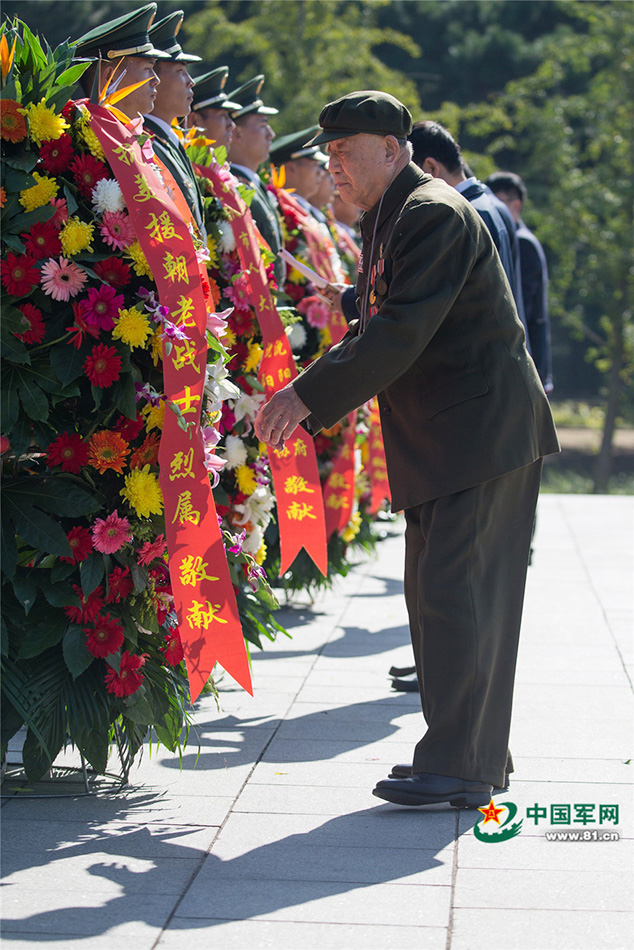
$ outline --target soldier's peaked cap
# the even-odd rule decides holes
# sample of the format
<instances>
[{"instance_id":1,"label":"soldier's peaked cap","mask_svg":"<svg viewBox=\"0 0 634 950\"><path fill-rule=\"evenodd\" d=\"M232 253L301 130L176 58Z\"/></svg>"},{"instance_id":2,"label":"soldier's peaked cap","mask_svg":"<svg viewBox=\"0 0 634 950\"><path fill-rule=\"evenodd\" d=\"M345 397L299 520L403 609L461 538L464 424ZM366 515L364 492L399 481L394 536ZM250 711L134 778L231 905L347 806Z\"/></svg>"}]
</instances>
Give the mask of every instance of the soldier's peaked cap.
<instances>
[{"instance_id":1,"label":"soldier's peaked cap","mask_svg":"<svg viewBox=\"0 0 634 950\"><path fill-rule=\"evenodd\" d=\"M406 107L397 99L389 94L375 90L364 90L351 93L329 103L322 110L318 121L323 130L306 145L320 145L338 139L364 133L386 136L392 135L400 139L407 139L412 127L412 117Z\"/></svg>"},{"instance_id":2,"label":"soldier's peaked cap","mask_svg":"<svg viewBox=\"0 0 634 950\"><path fill-rule=\"evenodd\" d=\"M263 74L261 74L243 84L229 94L230 99L240 104L239 109L232 113L234 119L252 113L268 115L278 114L278 110L272 107L268 107L263 104L260 94L265 78Z\"/></svg>"},{"instance_id":3,"label":"soldier's peaked cap","mask_svg":"<svg viewBox=\"0 0 634 950\"><path fill-rule=\"evenodd\" d=\"M229 71L228 66L221 66L194 79L194 99L192 105L192 110L199 110L207 108L224 109L232 111L239 110L242 105L230 99L224 91Z\"/></svg>"},{"instance_id":4,"label":"soldier's peaked cap","mask_svg":"<svg viewBox=\"0 0 634 950\"><path fill-rule=\"evenodd\" d=\"M271 147L270 154L270 159L277 167L287 162L301 158L307 158L319 161L320 150L317 145L305 145L306 140L319 129L316 125L297 132L277 138Z\"/></svg>"},{"instance_id":5,"label":"soldier's peaked cap","mask_svg":"<svg viewBox=\"0 0 634 950\"><path fill-rule=\"evenodd\" d=\"M100 57L111 61L127 56L168 60L170 55L155 48L149 38L148 31L156 13L157 6L154 2L101 25L86 33L73 43L76 59L94 59Z\"/></svg>"},{"instance_id":6,"label":"soldier's peaked cap","mask_svg":"<svg viewBox=\"0 0 634 950\"><path fill-rule=\"evenodd\" d=\"M177 10L165 17L152 26L149 32L149 37L153 45L170 56L171 61L187 63L200 62L202 58L196 55L185 53L177 39L184 17L183 10Z\"/></svg>"}]
</instances>

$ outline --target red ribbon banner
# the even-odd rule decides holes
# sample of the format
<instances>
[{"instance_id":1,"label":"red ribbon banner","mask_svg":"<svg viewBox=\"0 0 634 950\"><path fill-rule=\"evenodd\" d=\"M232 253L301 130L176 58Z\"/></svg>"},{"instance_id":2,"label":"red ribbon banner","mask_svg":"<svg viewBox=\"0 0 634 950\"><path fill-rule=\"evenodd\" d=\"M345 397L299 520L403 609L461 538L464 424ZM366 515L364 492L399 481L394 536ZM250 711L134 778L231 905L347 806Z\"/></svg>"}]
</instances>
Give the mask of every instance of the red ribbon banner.
<instances>
[{"instance_id":1,"label":"red ribbon banner","mask_svg":"<svg viewBox=\"0 0 634 950\"><path fill-rule=\"evenodd\" d=\"M299 428L280 451L269 448L268 453L276 496L281 552L280 577L287 571L303 547L323 575L327 574L327 551L325 522L314 440ZM236 241L237 251L263 337L263 355L259 372L259 377L268 398L296 377L297 372L290 345L271 295L251 213L238 193L216 163L209 166L196 166L196 172L210 181L216 195L231 213L231 225Z\"/></svg>"},{"instance_id":2,"label":"red ribbon banner","mask_svg":"<svg viewBox=\"0 0 634 950\"><path fill-rule=\"evenodd\" d=\"M189 230L150 162L146 161L133 132L118 121L106 108L88 104L94 130L119 184L138 239L152 271L162 305L168 308L171 321L187 333L187 340L176 341L162 363L167 404L178 408L188 428L184 431L175 412L166 410L159 452L159 479L163 493L171 579L179 628L189 678L191 703L198 697L217 661L246 690L252 694L251 676L241 625L206 467L200 421L204 387L207 349L206 332L207 309L199 265Z\"/></svg>"}]
</instances>

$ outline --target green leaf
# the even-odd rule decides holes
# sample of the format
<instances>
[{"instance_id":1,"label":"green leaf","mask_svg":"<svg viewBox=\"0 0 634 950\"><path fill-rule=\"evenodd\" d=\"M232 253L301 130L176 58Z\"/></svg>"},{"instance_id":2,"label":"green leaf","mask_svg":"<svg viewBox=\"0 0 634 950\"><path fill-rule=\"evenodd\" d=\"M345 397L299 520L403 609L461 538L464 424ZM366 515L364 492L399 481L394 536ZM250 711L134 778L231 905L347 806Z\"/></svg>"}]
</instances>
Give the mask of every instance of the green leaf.
<instances>
[{"instance_id":1,"label":"green leaf","mask_svg":"<svg viewBox=\"0 0 634 950\"><path fill-rule=\"evenodd\" d=\"M13 589L17 599L22 605L27 616L36 599L37 595L37 587L31 576L31 571L20 568L14 576L12 580Z\"/></svg>"},{"instance_id":2,"label":"green leaf","mask_svg":"<svg viewBox=\"0 0 634 950\"><path fill-rule=\"evenodd\" d=\"M14 575L17 563L17 548L15 534L13 526L7 513L6 507L3 507L1 517L2 526L0 544L0 562L3 573L10 578Z\"/></svg>"},{"instance_id":3,"label":"green leaf","mask_svg":"<svg viewBox=\"0 0 634 950\"><path fill-rule=\"evenodd\" d=\"M60 86L64 85L71 86L75 84L87 69L90 64L88 63L79 63L64 70L55 80L55 85ZM64 93L69 99L71 97L67 94L72 90L65 90Z\"/></svg>"},{"instance_id":4,"label":"green leaf","mask_svg":"<svg viewBox=\"0 0 634 950\"><path fill-rule=\"evenodd\" d=\"M18 654L18 659L25 659L39 656L43 652L59 643L64 636L69 624L68 618L62 612L51 612L50 618L42 621L26 628L26 634L21 644Z\"/></svg>"},{"instance_id":5,"label":"green leaf","mask_svg":"<svg viewBox=\"0 0 634 950\"><path fill-rule=\"evenodd\" d=\"M151 725L154 721L155 716L153 707L145 696L140 696L135 702L125 707L124 715L134 722L147 725Z\"/></svg>"},{"instance_id":6,"label":"green leaf","mask_svg":"<svg viewBox=\"0 0 634 950\"><path fill-rule=\"evenodd\" d=\"M11 431L18 418L19 412L19 400L17 390L13 388L3 387L0 402L0 429L5 433Z\"/></svg>"},{"instance_id":7,"label":"green leaf","mask_svg":"<svg viewBox=\"0 0 634 950\"><path fill-rule=\"evenodd\" d=\"M63 580L70 576L74 572L76 565L72 563L65 562L57 559L51 570L51 580L54 584L58 581Z\"/></svg>"},{"instance_id":8,"label":"green leaf","mask_svg":"<svg viewBox=\"0 0 634 950\"><path fill-rule=\"evenodd\" d=\"M136 392L133 378L130 373L125 373L120 377L119 384L116 389L115 396L113 402L122 414L131 419L135 419L137 410L136 405Z\"/></svg>"},{"instance_id":9,"label":"green leaf","mask_svg":"<svg viewBox=\"0 0 634 950\"><path fill-rule=\"evenodd\" d=\"M60 517L74 517L91 514L98 510L101 503L89 492L76 484L70 479L59 475L33 476L10 479L3 489L5 496L16 497L16 504L39 507Z\"/></svg>"},{"instance_id":10,"label":"green leaf","mask_svg":"<svg viewBox=\"0 0 634 950\"><path fill-rule=\"evenodd\" d=\"M14 454L19 457L27 452L32 442L32 436L31 425L28 419L23 415L8 435Z\"/></svg>"},{"instance_id":11,"label":"green leaf","mask_svg":"<svg viewBox=\"0 0 634 950\"><path fill-rule=\"evenodd\" d=\"M71 556L72 552L66 535L59 523L35 507L28 507L21 509L13 503L13 499L9 499L5 493L5 505L19 535L32 547L43 551L61 556Z\"/></svg>"},{"instance_id":12,"label":"green leaf","mask_svg":"<svg viewBox=\"0 0 634 950\"><path fill-rule=\"evenodd\" d=\"M86 646L86 636L81 627L75 624L71 624L64 637L62 645L62 649L65 662L73 677L74 680L85 671L92 662L94 658Z\"/></svg>"},{"instance_id":13,"label":"green leaf","mask_svg":"<svg viewBox=\"0 0 634 950\"><path fill-rule=\"evenodd\" d=\"M24 410L30 418L35 420L44 421L48 418L49 406L47 397L39 387L34 382L30 376L24 376L18 385L18 391Z\"/></svg>"},{"instance_id":14,"label":"green leaf","mask_svg":"<svg viewBox=\"0 0 634 950\"><path fill-rule=\"evenodd\" d=\"M29 781L36 782L42 779L50 769L54 760L62 749L64 742L64 734L58 721L54 720L52 724L55 728L47 729L45 735L47 742L45 748L37 738L32 729L28 728L26 739L22 751L22 758L25 772Z\"/></svg>"},{"instance_id":15,"label":"green leaf","mask_svg":"<svg viewBox=\"0 0 634 950\"><path fill-rule=\"evenodd\" d=\"M30 355L24 343L16 338L11 332L6 332L3 326L2 339L2 357L14 363L30 364Z\"/></svg>"},{"instance_id":16,"label":"green leaf","mask_svg":"<svg viewBox=\"0 0 634 950\"><path fill-rule=\"evenodd\" d=\"M51 576L47 571L40 569L34 575L34 579L44 595L45 598L52 607L80 606L80 600L70 584L64 581L57 581L53 584Z\"/></svg>"},{"instance_id":17,"label":"green leaf","mask_svg":"<svg viewBox=\"0 0 634 950\"><path fill-rule=\"evenodd\" d=\"M82 561L80 565L80 575L82 591L86 599L98 586L104 575L104 560L103 555L96 553L91 553L86 560Z\"/></svg>"},{"instance_id":18,"label":"green leaf","mask_svg":"<svg viewBox=\"0 0 634 950\"><path fill-rule=\"evenodd\" d=\"M66 386L83 373L83 365L85 361L86 355L83 351L65 343L62 343L51 348L49 355L51 365L62 385Z\"/></svg>"}]
</instances>

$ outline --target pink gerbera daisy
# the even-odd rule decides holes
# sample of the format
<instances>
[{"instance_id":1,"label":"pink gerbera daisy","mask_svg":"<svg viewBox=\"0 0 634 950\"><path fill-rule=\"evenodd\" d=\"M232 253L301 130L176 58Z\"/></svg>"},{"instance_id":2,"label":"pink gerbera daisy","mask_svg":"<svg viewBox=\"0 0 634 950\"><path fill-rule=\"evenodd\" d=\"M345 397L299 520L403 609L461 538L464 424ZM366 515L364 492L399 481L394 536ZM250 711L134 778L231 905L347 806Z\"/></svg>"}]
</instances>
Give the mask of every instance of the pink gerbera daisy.
<instances>
[{"instance_id":1,"label":"pink gerbera daisy","mask_svg":"<svg viewBox=\"0 0 634 950\"><path fill-rule=\"evenodd\" d=\"M126 249L135 239L135 233L129 216L122 212L104 212L100 232L104 242L110 246L120 250Z\"/></svg>"},{"instance_id":2,"label":"pink gerbera daisy","mask_svg":"<svg viewBox=\"0 0 634 950\"><path fill-rule=\"evenodd\" d=\"M79 267L61 256L58 262L52 259L42 266L42 290L55 300L67 302L78 294L86 281L88 275Z\"/></svg>"},{"instance_id":3,"label":"pink gerbera daisy","mask_svg":"<svg viewBox=\"0 0 634 950\"><path fill-rule=\"evenodd\" d=\"M83 318L87 324L106 330L111 330L114 326L114 320L124 303L124 295L118 294L114 288L106 284L102 284L97 288L90 288L88 292L88 298L81 303Z\"/></svg>"},{"instance_id":4,"label":"pink gerbera daisy","mask_svg":"<svg viewBox=\"0 0 634 950\"><path fill-rule=\"evenodd\" d=\"M67 204L65 199L51 199L50 204L52 206L56 209L54 214L50 221L59 231L64 224L65 224L69 217Z\"/></svg>"},{"instance_id":5,"label":"pink gerbera daisy","mask_svg":"<svg viewBox=\"0 0 634 950\"><path fill-rule=\"evenodd\" d=\"M95 549L103 554L112 554L119 550L131 539L132 535L130 524L127 518L118 516L117 510L115 510L104 519L96 519L92 528L92 538Z\"/></svg>"}]
</instances>

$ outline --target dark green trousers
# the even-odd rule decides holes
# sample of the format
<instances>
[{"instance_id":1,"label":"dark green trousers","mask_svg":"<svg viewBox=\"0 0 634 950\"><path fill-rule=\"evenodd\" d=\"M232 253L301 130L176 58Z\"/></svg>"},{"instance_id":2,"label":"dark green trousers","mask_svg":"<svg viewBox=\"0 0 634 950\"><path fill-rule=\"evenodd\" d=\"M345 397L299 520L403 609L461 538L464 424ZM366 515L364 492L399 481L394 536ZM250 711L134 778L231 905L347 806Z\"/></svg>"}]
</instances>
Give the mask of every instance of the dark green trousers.
<instances>
[{"instance_id":1,"label":"dark green trousers","mask_svg":"<svg viewBox=\"0 0 634 950\"><path fill-rule=\"evenodd\" d=\"M414 772L429 772L503 786L507 762L514 679L529 552L542 466L541 460L465 491L445 496L406 510L405 594L423 711L428 728L414 751Z\"/></svg>"}]
</instances>

